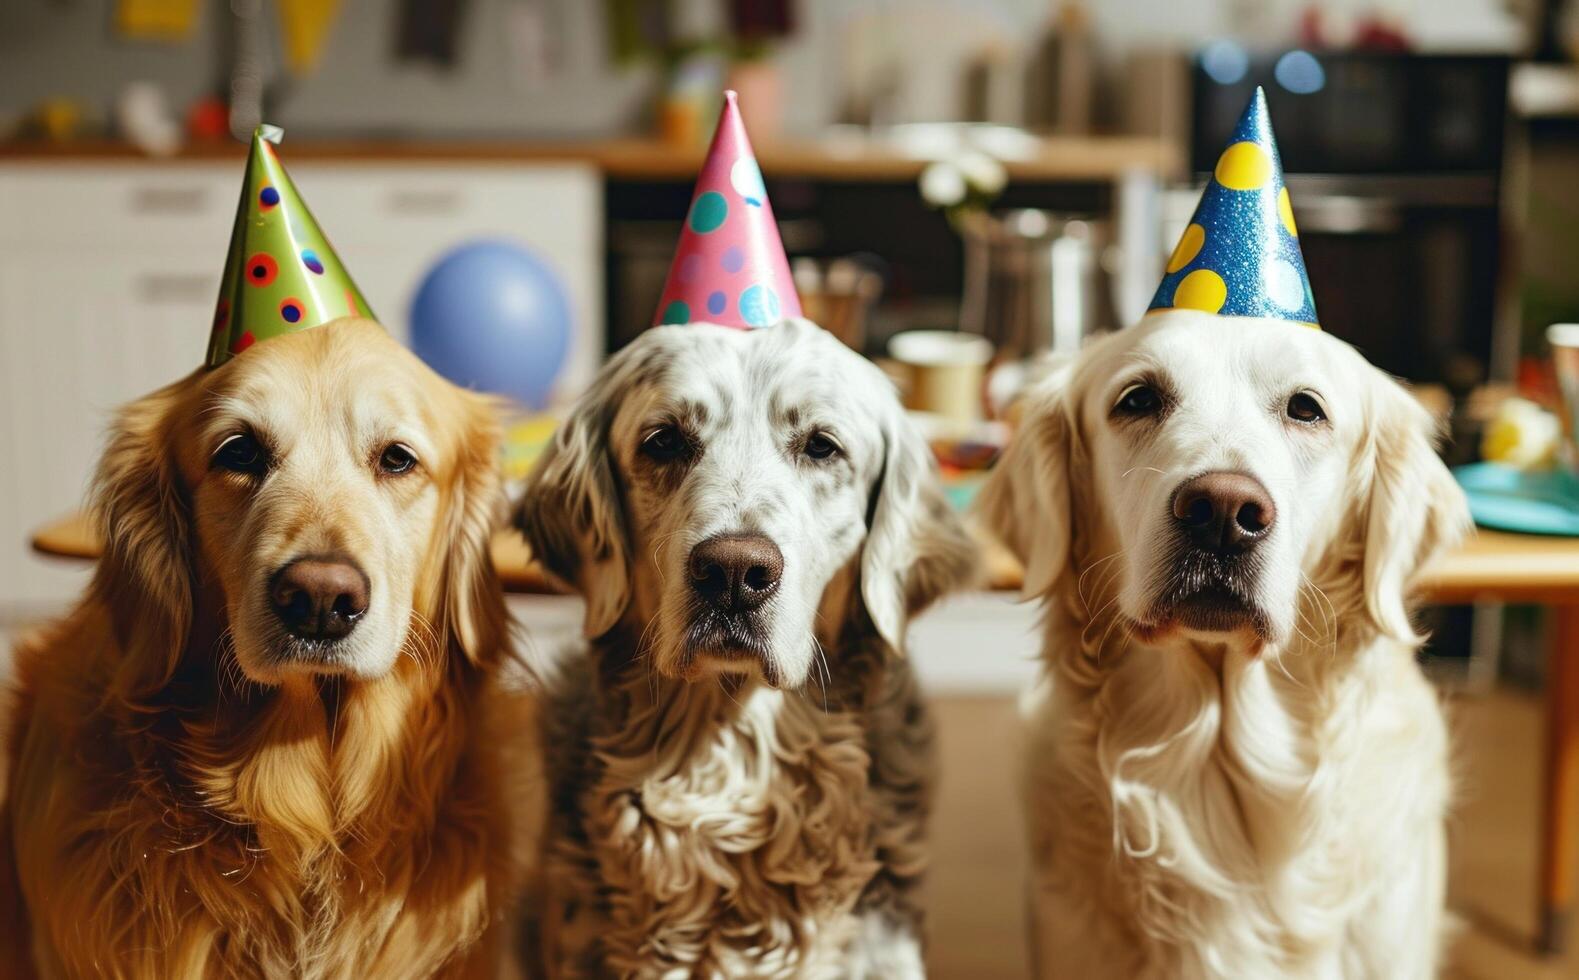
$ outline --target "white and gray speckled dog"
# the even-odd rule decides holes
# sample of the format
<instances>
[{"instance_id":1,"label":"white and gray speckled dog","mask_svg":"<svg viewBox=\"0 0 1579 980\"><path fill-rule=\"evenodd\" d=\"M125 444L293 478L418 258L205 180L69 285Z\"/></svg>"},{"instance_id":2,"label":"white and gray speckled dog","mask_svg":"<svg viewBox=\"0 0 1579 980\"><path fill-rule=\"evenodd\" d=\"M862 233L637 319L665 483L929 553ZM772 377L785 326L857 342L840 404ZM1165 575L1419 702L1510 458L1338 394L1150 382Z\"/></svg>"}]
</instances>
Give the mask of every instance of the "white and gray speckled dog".
<instances>
[{"instance_id":1,"label":"white and gray speckled dog","mask_svg":"<svg viewBox=\"0 0 1579 980\"><path fill-rule=\"evenodd\" d=\"M590 657L570 657L551 694L557 820L539 932L552 975L905 978L923 975L918 879L926 863L925 830L932 763L930 726L901 650L907 618L971 575L976 550L940 492L927 447L905 418L891 386L877 369L807 320L790 320L767 330L744 331L702 324L651 329L613 359L567 420L529 480L517 521L543 565L586 598Z\"/></svg>"}]
</instances>

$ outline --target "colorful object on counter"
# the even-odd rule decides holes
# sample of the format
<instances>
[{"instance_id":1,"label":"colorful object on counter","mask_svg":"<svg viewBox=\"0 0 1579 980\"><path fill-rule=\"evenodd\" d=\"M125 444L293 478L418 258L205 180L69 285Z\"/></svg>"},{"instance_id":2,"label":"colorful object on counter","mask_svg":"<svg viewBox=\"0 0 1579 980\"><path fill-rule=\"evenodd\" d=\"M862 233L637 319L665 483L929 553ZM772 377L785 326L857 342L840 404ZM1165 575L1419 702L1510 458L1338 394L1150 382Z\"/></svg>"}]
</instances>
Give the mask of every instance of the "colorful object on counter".
<instances>
[{"instance_id":1,"label":"colorful object on counter","mask_svg":"<svg viewBox=\"0 0 1579 980\"><path fill-rule=\"evenodd\" d=\"M118 0L115 6L114 25L119 35L127 40L164 42L171 43L189 41L192 35L199 9L199 0Z\"/></svg>"},{"instance_id":2,"label":"colorful object on counter","mask_svg":"<svg viewBox=\"0 0 1579 980\"><path fill-rule=\"evenodd\" d=\"M1525 470L1549 468L1556 462L1562 434L1561 425L1557 417L1535 403L1523 398L1510 397L1503 400L1484 429L1480 448L1482 457L1487 461Z\"/></svg>"},{"instance_id":3,"label":"colorful object on counter","mask_svg":"<svg viewBox=\"0 0 1579 980\"><path fill-rule=\"evenodd\" d=\"M715 134L701 171L673 262L663 289L654 325L690 323L700 321L743 328L763 327L803 314L759 168L740 117L736 94L728 90Z\"/></svg>"},{"instance_id":4,"label":"colorful object on counter","mask_svg":"<svg viewBox=\"0 0 1579 980\"><path fill-rule=\"evenodd\" d=\"M1263 89L1257 87L1216 167L1191 220L1167 262L1166 273L1147 312L1183 308L1224 315L1281 319L1320 329Z\"/></svg>"},{"instance_id":5,"label":"colorful object on counter","mask_svg":"<svg viewBox=\"0 0 1579 980\"><path fill-rule=\"evenodd\" d=\"M292 74L300 76L314 71L321 60L322 52L340 8L341 0L278 0L277 7L287 65Z\"/></svg>"},{"instance_id":6,"label":"colorful object on counter","mask_svg":"<svg viewBox=\"0 0 1579 980\"><path fill-rule=\"evenodd\" d=\"M215 313L206 364L214 369L256 342L317 326L348 315L373 318L367 303L322 232L277 157L274 146L284 134L276 127L265 125L255 131Z\"/></svg>"},{"instance_id":7,"label":"colorful object on counter","mask_svg":"<svg viewBox=\"0 0 1579 980\"><path fill-rule=\"evenodd\" d=\"M411 308L412 348L432 368L456 384L502 394L531 409L546 407L555 381L569 353L572 327L571 305L557 275L539 256L509 241L477 241L461 245L440 258L419 286Z\"/></svg>"},{"instance_id":8,"label":"colorful object on counter","mask_svg":"<svg viewBox=\"0 0 1579 980\"><path fill-rule=\"evenodd\" d=\"M1579 536L1579 478L1565 469L1530 471L1495 463L1478 463L1454 468L1453 473L1466 495L1472 516L1478 526L1512 532L1560 536Z\"/></svg>"},{"instance_id":9,"label":"colorful object on counter","mask_svg":"<svg viewBox=\"0 0 1579 980\"><path fill-rule=\"evenodd\" d=\"M557 413L545 412L521 416L507 421L500 451L501 472L507 481L524 480L536 462L547 449L562 419Z\"/></svg>"}]
</instances>

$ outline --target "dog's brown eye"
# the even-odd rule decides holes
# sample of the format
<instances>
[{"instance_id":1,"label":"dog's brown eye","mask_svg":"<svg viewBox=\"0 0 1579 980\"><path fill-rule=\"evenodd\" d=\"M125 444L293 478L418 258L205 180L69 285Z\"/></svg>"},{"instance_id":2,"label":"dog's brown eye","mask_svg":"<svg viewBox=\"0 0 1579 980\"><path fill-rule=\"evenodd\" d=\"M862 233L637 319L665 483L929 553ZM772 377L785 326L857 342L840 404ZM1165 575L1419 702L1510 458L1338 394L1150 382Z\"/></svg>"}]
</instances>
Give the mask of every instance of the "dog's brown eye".
<instances>
[{"instance_id":1,"label":"dog's brown eye","mask_svg":"<svg viewBox=\"0 0 1579 980\"><path fill-rule=\"evenodd\" d=\"M1157 413L1163 406L1162 398L1155 388L1141 383L1129 387L1121 395L1113 410L1115 414L1130 416L1145 416Z\"/></svg>"},{"instance_id":2,"label":"dog's brown eye","mask_svg":"<svg viewBox=\"0 0 1579 980\"><path fill-rule=\"evenodd\" d=\"M690 447L685 435L675 425L664 425L655 429L644 438L641 444L641 451L650 458L658 462L670 462L681 458L688 454Z\"/></svg>"},{"instance_id":3,"label":"dog's brown eye","mask_svg":"<svg viewBox=\"0 0 1579 980\"><path fill-rule=\"evenodd\" d=\"M1285 412L1289 418L1305 424L1313 424L1325 421L1327 417L1319 402L1310 394L1302 392L1294 395L1290 398Z\"/></svg>"},{"instance_id":4,"label":"dog's brown eye","mask_svg":"<svg viewBox=\"0 0 1579 980\"><path fill-rule=\"evenodd\" d=\"M385 448L379 458L379 468L383 473L395 475L407 472L415 466L417 461L414 452L408 447L402 444L394 443Z\"/></svg>"},{"instance_id":5,"label":"dog's brown eye","mask_svg":"<svg viewBox=\"0 0 1579 980\"><path fill-rule=\"evenodd\" d=\"M212 465L228 471L255 476L261 476L267 471L270 457L255 437L247 433L238 433L227 438L213 454Z\"/></svg>"},{"instance_id":6,"label":"dog's brown eye","mask_svg":"<svg viewBox=\"0 0 1579 980\"><path fill-rule=\"evenodd\" d=\"M823 433L813 433L806 441L802 451L808 457L815 460L825 460L836 456L840 450L839 445Z\"/></svg>"}]
</instances>

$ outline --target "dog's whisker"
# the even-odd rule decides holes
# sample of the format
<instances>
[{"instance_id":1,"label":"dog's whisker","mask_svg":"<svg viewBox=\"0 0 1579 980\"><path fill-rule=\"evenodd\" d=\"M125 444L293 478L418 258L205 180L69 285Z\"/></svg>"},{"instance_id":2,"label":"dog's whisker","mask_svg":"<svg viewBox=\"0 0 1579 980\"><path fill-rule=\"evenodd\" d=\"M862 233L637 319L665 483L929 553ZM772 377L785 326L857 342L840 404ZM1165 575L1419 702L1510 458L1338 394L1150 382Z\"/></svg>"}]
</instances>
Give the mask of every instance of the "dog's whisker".
<instances>
[{"instance_id":1,"label":"dog's whisker","mask_svg":"<svg viewBox=\"0 0 1579 980\"><path fill-rule=\"evenodd\" d=\"M1121 474L1121 478L1126 478L1136 472L1151 472L1165 476L1167 475L1165 471L1157 467L1145 465L1137 465L1126 470Z\"/></svg>"},{"instance_id":2,"label":"dog's whisker","mask_svg":"<svg viewBox=\"0 0 1579 980\"><path fill-rule=\"evenodd\" d=\"M1123 556L1125 552L1121 549L1088 565L1081 573L1077 581L1076 590L1081 602L1089 607L1089 601L1085 589L1086 580L1095 570Z\"/></svg>"}]
</instances>

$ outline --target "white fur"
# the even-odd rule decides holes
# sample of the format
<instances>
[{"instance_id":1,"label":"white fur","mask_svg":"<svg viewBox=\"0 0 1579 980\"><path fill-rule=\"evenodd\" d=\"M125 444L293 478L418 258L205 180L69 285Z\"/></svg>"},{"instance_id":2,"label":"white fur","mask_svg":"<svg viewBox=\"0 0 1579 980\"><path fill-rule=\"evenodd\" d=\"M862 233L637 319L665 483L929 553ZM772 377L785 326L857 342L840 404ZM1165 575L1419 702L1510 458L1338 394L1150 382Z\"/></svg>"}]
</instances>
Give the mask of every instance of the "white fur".
<instances>
[{"instance_id":1,"label":"white fur","mask_svg":"<svg viewBox=\"0 0 1579 980\"><path fill-rule=\"evenodd\" d=\"M1043 977L1429 977L1440 947L1445 867L1444 817L1450 794L1447 735L1437 699L1413 660L1419 641L1407 619L1405 587L1432 551L1459 538L1468 523L1462 496L1431 448L1432 420L1402 389L1335 338L1290 324L1173 311L1093 343L1071 366L1030 395L1022 428L981 498L981 513L1027 565L1027 592L1046 601L1045 677L1024 703L1029 730L1024 785L1034 864L1034 959ZM1267 488L1278 510L1251 592L1263 629L1204 633L1158 620L1158 593L1176 552L1169 507L1174 490L1194 475L1223 468L1249 473ZM1171 408L1156 424L1134 425L1109 414L1126 387L1141 377L1163 383ZM1288 398L1297 391L1316 393L1329 422L1307 427L1285 417Z\"/></svg>"},{"instance_id":2,"label":"white fur","mask_svg":"<svg viewBox=\"0 0 1579 980\"><path fill-rule=\"evenodd\" d=\"M972 544L943 500L925 448L881 373L808 321L788 321L765 331L740 331L708 325L653 328L611 360L529 480L518 521L547 568L587 597L589 646L550 685L556 825L541 936L550 974L649 977L919 977L922 916L915 890L926 863L924 835L931 771L931 729L901 650L907 617L964 578L972 564ZM760 655L749 659L700 646L690 628L700 611L686 566L692 548L716 534L766 535L783 554L783 575L775 595L751 617ZM695 449L681 461L656 463L641 445L661 426L678 427ZM841 452L821 461L803 452L812 432L834 439Z\"/></svg>"}]
</instances>

